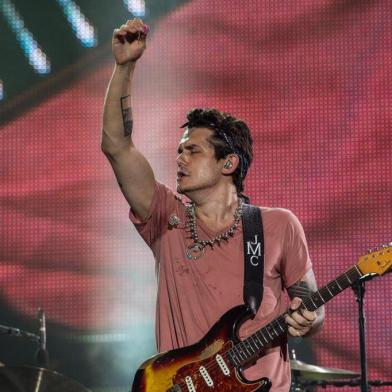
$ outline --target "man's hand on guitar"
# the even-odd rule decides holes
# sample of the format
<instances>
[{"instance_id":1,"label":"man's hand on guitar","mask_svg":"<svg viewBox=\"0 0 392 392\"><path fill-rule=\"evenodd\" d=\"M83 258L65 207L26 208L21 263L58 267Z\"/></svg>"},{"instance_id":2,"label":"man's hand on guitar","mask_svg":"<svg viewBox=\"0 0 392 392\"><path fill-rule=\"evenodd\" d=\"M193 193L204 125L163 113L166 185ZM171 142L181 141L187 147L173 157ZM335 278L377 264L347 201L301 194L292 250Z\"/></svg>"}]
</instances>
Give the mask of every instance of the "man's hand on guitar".
<instances>
[{"instance_id":1,"label":"man's hand on guitar","mask_svg":"<svg viewBox=\"0 0 392 392\"><path fill-rule=\"evenodd\" d=\"M324 307L322 306L314 312L310 312L301 306L302 300L308 297L313 293L317 291L317 286L313 271L311 268L301 279L287 289L289 296L291 300L290 307L292 311L291 315L286 315L285 320L288 326L288 331L289 335L294 337L309 336L313 334L319 330L323 323L324 319Z\"/></svg>"},{"instance_id":2,"label":"man's hand on guitar","mask_svg":"<svg viewBox=\"0 0 392 392\"><path fill-rule=\"evenodd\" d=\"M302 300L297 297L292 299L290 305L290 309L295 311L289 316L286 316L285 320L288 325L288 332L290 336L296 337L300 337L308 334L317 318L317 312L311 312L305 309L301 308Z\"/></svg>"}]
</instances>

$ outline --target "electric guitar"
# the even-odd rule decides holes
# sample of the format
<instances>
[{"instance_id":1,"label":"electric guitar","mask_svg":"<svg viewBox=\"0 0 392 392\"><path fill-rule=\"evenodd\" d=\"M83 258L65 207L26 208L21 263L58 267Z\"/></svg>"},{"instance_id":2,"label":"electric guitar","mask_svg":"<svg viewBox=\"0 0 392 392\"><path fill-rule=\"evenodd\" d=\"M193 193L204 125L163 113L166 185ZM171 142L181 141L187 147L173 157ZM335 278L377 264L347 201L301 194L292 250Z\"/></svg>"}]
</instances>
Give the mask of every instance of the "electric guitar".
<instances>
[{"instance_id":1,"label":"electric guitar","mask_svg":"<svg viewBox=\"0 0 392 392\"><path fill-rule=\"evenodd\" d=\"M137 371L133 383L132 392L184 392L217 391L268 392L272 384L266 377L249 383L243 376L241 370L261 356L263 349L282 335L287 333L288 328L284 317L292 311L287 311L241 342L238 337L238 331L243 322L251 318L252 313L244 304L233 308L224 314L220 319L199 342L190 346L173 350L153 356L143 363ZM366 274L382 275L392 267L392 242L389 245L360 257L357 264L310 296L303 300L302 307L313 312Z\"/></svg>"}]
</instances>

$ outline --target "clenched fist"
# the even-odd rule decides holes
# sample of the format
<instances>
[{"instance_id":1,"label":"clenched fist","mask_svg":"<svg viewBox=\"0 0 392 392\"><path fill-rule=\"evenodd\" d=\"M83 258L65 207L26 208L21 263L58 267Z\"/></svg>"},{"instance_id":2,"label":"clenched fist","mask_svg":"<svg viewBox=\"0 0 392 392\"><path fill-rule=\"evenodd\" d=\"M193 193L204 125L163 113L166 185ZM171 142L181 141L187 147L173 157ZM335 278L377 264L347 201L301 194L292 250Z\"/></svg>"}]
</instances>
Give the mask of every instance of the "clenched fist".
<instances>
[{"instance_id":1,"label":"clenched fist","mask_svg":"<svg viewBox=\"0 0 392 392\"><path fill-rule=\"evenodd\" d=\"M113 33L112 44L112 51L117 64L121 65L130 62L134 62L141 57L146 47L146 38L150 28L140 19L134 18L135 19L129 20L118 29L115 29Z\"/></svg>"}]
</instances>

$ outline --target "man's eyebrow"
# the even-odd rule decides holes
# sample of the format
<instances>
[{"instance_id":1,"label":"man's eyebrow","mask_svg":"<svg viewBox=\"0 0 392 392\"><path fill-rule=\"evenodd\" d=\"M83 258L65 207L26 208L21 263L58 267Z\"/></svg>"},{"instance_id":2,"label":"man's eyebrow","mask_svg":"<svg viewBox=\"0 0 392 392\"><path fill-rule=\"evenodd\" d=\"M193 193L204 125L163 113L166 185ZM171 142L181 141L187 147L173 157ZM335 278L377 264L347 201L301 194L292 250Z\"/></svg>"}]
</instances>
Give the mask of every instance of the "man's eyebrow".
<instances>
[{"instance_id":1,"label":"man's eyebrow","mask_svg":"<svg viewBox=\"0 0 392 392\"><path fill-rule=\"evenodd\" d=\"M190 150L200 147L199 145L195 144L190 144L186 146L185 147L186 150ZM183 151L183 147L182 144L180 144L177 150L177 151L179 154Z\"/></svg>"}]
</instances>

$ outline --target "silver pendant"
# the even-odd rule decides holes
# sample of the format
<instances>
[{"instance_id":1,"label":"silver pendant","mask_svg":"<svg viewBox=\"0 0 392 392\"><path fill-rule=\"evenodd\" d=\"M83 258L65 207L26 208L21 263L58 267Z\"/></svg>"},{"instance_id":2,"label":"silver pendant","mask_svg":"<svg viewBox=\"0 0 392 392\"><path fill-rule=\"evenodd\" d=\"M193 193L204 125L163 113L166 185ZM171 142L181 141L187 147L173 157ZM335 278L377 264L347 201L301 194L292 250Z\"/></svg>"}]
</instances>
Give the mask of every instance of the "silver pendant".
<instances>
[{"instance_id":1,"label":"silver pendant","mask_svg":"<svg viewBox=\"0 0 392 392\"><path fill-rule=\"evenodd\" d=\"M201 244L197 243L191 246L186 249L186 257L190 260L194 260L194 261L198 259L204 255L205 249Z\"/></svg>"},{"instance_id":2,"label":"silver pendant","mask_svg":"<svg viewBox=\"0 0 392 392\"><path fill-rule=\"evenodd\" d=\"M170 215L168 222L170 228L178 227L178 226L181 222L179 218L175 214L171 214L173 215Z\"/></svg>"}]
</instances>

